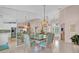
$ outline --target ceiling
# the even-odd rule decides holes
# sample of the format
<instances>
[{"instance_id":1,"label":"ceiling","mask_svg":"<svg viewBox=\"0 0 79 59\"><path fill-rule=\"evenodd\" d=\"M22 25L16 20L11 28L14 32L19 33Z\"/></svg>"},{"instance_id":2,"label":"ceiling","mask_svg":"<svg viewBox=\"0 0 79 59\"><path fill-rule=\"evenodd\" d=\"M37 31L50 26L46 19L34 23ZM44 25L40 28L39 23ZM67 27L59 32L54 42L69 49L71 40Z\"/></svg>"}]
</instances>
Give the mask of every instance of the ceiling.
<instances>
[{"instance_id":1,"label":"ceiling","mask_svg":"<svg viewBox=\"0 0 79 59\"><path fill-rule=\"evenodd\" d=\"M1 5L0 7L4 7L9 8L16 10L23 11L28 12L26 11L34 13L41 15L45 14L44 13L44 6L42 5ZM53 13L60 9L62 9L68 6L69 5L46 5L45 11L46 9L45 13L47 14L52 12Z\"/></svg>"},{"instance_id":2,"label":"ceiling","mask_svg":"<svg viewBox=\"0 0 79 59\"><path fill-rule=\"evenodd\" d=\"M29 21L35 19L40 20L38 19L43 19L44 15L44 5L0 5L0 23L1 21L5 20L3 21L16 21L17 20L19 22L25 21ZM49 19L47 20L51 20L55 17L53 16L56 16L57 11L61 10L69 6L67 5L46 5L45 8L45 15L48 16ZM24 17L27 16L27 18ZM2 19L3 19L3 20L2 20Z\"/></svg>"}]
</instances>

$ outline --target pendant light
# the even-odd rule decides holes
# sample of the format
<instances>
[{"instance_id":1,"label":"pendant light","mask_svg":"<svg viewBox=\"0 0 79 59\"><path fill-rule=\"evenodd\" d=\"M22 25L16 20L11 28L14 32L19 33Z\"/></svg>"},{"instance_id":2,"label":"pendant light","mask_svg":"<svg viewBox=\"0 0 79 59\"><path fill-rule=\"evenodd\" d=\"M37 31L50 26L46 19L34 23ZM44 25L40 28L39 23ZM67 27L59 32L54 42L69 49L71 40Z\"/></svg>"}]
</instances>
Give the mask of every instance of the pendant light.
<instances>
[{"instance_id":1,"label":"pendant light","mask_svg":"<svg viewBox=\"0 0 79 59\"><path fill-rule=\"evenodd\" d=\"M47 26L48 21L46 19L46 13L45 15L46 11L46 7L47 6L43 5L44 11L44 16L42 22L42 27Z\"/></svg>"}]
</instances>

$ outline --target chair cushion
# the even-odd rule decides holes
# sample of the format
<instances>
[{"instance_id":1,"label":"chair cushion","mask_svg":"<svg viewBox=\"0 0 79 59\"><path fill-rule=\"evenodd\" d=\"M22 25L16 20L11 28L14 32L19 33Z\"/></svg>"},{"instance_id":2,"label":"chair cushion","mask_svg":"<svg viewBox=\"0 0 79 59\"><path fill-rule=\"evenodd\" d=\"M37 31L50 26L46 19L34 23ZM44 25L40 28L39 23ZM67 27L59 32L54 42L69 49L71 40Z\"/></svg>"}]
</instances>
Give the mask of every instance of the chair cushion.
<instances>
[{"instance_id":1,"label":"chair cushion","mask_svg":"<svg viewBox=\"0 0 79 59\"><path fill-rule=\"evenodd\" d=\"M6 43L0 46L0 51L4 50L9 48L8 43Z\"/></svg>"}]
</instances>

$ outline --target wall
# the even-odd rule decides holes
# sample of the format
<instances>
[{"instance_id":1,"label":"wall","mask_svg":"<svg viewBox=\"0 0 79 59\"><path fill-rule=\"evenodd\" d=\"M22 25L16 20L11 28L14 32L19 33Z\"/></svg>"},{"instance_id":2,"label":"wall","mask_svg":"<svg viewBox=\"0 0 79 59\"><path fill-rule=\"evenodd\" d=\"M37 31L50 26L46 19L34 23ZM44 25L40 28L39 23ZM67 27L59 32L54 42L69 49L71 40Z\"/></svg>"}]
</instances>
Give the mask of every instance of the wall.
<instances>
[{"instance_id":1,"label":"wall","mask_svg":"<svg viewBox=\"0 0 79 59\"><path fill-rule=\"evenodd\" d=\"M66 8L61 11L60 12L59 19L61 24L65 24L65 41L67 42L71 42L71 39L70 38L75 34L79 34L79 6L70 6ZM70 28L73 27L72 29Z\"/></svg>"}]
</instances>

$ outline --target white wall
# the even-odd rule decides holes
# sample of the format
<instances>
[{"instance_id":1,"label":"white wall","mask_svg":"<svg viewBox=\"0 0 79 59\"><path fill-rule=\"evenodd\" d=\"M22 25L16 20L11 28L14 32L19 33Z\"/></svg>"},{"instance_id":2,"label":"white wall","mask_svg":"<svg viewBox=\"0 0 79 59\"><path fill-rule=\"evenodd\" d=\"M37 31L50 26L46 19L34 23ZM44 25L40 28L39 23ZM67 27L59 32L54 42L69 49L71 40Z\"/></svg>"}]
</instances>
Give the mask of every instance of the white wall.
<instances>
[{"instance_id":1,"label":"white wall","mask_svg":"<svg viewBox=\"0 0 79 59\"><path fill-rule=\"evenodd\" d=\"M68 7L64 9L60 12L60 16L59 19L61 24L63 24L64 22L65 26L65 41L67 42L71 42L71 39L70 38L75 34L79 34L79 6L72 6ZM74 24L75 26L76 27L72 29L76 29L75 30L73 33L70 28L72 27L70 26Z\"/></svg>"}]
</instances>

